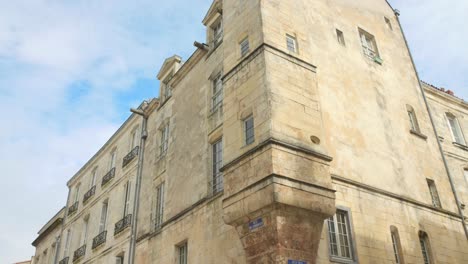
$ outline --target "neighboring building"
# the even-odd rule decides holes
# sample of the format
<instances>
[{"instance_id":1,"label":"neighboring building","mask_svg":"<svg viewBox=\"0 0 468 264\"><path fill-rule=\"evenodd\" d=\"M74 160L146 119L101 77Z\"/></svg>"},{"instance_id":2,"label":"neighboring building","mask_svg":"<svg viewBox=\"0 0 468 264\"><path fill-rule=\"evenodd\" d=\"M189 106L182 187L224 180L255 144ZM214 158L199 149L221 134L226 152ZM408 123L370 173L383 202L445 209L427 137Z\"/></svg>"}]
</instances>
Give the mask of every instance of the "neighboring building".
<instances>
[{"instance_id":1,"label":"neighboring building","mask_svg":"<svg viewBox=\"0 0 468 264\"><path fill-rule=\"evenodd\" d=\"M36 249L35 255L32 260L33 264L48 264L53 263L54 259L55 259L58 242L60 237L64 214L65 212L65 208L62 208L56 215L52 217L44 227L38 232L38 237L31 243Z\"/></svg>"},{"instance_id":2,"label":"neighboring building","mask_svg":"<svg viewBox=\"0 0 468 264\"><path fill-rule=\"evenodd\" d=\"M460 200L464 206L468 204L468 133L468 103L462 99L455 96L452 91L436 87L426 83L422 83L430 105L438 135L444 151L457 191ZM468 211L465 209L465 218L468 214Z\"/></svg>"},{"instance_id":3,"label":"neighboring building","mask_svg":"<svg viewBox=\"0 0 468 264\"><path fill-rule=\"evenodd\" d=\"M385 0L340 1L272 0L227 1L215 0L203 21L207 29L207 44L194 43L197 49L185 63L179 56L170 57L163 64L157 76L161 82L160 97L139 108L149 116L140 195L138 201L132 200L137 170L138 141L142 118L133 114L105 145L67 184L70 189L59 254L60 263L128 263L131 236L129 214L138 202L135 264L162 263L417 263L464 263L468 258L468 241L445 168L420 85L395 12ZM454 185L461 201L467 202L467 148L463 131L468 131L466 120L467 103L425 85L434 118L452 174Z\"/></svg>"}]
</instances>

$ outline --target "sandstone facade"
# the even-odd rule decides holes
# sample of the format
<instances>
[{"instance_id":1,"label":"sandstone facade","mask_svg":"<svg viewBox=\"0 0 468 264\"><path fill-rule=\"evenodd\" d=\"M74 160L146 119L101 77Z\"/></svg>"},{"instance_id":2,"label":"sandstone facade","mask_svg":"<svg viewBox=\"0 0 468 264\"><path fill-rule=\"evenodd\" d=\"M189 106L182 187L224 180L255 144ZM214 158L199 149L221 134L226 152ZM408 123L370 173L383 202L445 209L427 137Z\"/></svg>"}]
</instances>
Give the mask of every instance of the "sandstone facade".
<instances>
[{"instance_id":1,"label":"sandstone facade","mask_svg":"<svg viewBox=\"0 0 468 264\"><path fill-rule=\"evenodd\" d=\"M426 263L464 263L468 261L468 244L459 209L462 203L468 203L468 154L463 132L468 130L467 103L426 84L422 90L395 12L384 0L343 1L277 0L222 1L215 0L203 21L207 29L207 44L196 43L197 49L185 63L177 55L167 59L159 71L160 97L140 106L148 118L140 197L134 200L139 138L142 118L133 114L110 140L68 183L70 190L61 237L58 261L65 263L128 263L132 206L138 203L135 263ZM458 207L441 154L447 158L454 187L459 198ZM439 137L435 135L424 97L425 90ZM456 118L460 131L454 131L447 119L447 113ZM439 150L438 141L442 141L443 153Z\"/></svg>"}]
</instances>

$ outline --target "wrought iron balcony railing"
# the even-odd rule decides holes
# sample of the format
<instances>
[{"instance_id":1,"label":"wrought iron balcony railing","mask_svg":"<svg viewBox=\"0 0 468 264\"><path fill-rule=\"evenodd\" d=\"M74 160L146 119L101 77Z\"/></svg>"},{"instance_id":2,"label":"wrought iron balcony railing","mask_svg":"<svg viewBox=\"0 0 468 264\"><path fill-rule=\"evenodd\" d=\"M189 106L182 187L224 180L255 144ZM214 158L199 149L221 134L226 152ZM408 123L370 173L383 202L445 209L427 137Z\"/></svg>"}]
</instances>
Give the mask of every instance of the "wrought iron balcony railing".
<instances>
[{"instance_id":1,"label":"wrought iron balcony railing","mask_svg":"<svg viewBox=\"0 0 468 264\"><path fill-rule=\"evenodd\" d=\"M94 249L99 246L105 243L106 241L106 239L107 231L103 231L95 237L93 238L92 249Z\"/></svg>"},{"instance_id":2,"label":"wrought iron balcony railing","mask_svg":"<svg viewBox=\"0 0 468 264\"><path fill-rule=\"evenodd\" d=\"M139 146L137 146L131 150L123 159L123 162L122 167L124 167L128 165L131 161L135 159L136 155L137 157L139 153Z\"/></svg>"},{"instance_id":3,"label":"wrought iron balcony railing","mask_svg":"<svg viewBox=\"0 0 468 264\"><path fill-rule=\"evenodd\" d=\"M104 186L105 185L113 179L115 175L115 167L113 168L105 175L104 176L102 180L101 186Z\"/></svg>"},{"instance_id":4,"label":"wrought iron balcony railing","mask_svg":"<svg viewBox=\"0 0 468 264\"><path fill-rule=\"evenodd\" d=\"M77 201L68 208L68 215L70 215L76 212L78 209L79 202Z\"/></svg>"},{"instance_id":5,"label":"wrought iron balcony railing","mask_svg":"<svg viewBox=\"0 0 468 264\"><path fill-rule=\"evenodd\" d=\"M73 257L73 262L74 262L79 259L83 257L85 255L86 251L86 245L84 245L82 246L75 251Z\"/></svg>"},{"instance_id":6,"label":"wrought iron balcony railing","mask_svg":"<svg viewBox=\"0 0 468 264\"><path fill-rule=\"evenodd\" d=\"M83 199L83 203L87 202L91 197L95 194L96 186L93 186L92 188L85 193Z\"/></svg>"},{"instance_id":7,"label":"wrought iron balcony railing","mask_svg":"<svg viewBox=\"0 0 468 264\"><path fill-rule=\"evenodd\" d=\"M69 257L67 257L63 258L63 259L59 261L59 264L68 264Z\"/></svg>"},{"instance_id":8,"label":"wrought iron balcony railing","mask_svg":"<svg viewBox=\"0 0 468 264\"><path fill-rule=\"evenodd\" d=\"M125 230L125 229L131 225L132 220L132 216L133 215L129 214L115 224L114 232L114 236L120 233Z\"/></svg>"}]
</instances>

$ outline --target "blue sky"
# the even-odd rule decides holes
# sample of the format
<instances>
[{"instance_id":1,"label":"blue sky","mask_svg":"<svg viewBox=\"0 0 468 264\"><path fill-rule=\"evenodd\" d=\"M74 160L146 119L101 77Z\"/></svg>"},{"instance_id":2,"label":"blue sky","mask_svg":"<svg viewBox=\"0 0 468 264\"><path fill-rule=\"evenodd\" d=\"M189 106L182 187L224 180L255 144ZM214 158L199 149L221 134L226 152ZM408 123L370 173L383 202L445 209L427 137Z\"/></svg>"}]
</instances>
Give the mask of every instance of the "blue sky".
<instances>
[{"instance_id":1,"label":"blue sky","mask_svg":"<svg viewBox=\"0 0 468 264\"><path fill-rule=\"evenodd\" d=\"M137 105L144 99L157 96L158 86L155 76L164 59L174 54L187 58L194 50L193 41L205 41L205 30L201 22L212 0L170 1L138 0L133 1L115 0L78 0L74 1L46 0L0 0L0 109L2 116L0 134L0 164L2 168L2 181L4 189L0 194L0 205L4 212L0 218L0 262L7 263L28 259L34 252L31 242L35 239L37 231L64 205L67 195L66 181L91 157L129 115L129 108ZM390 0L393 6L401 10L401 19L422 78L435 85L452 89L461 97L468 98L468 52L466 47L468 32L466 17L468 10L468 0Z\"/></svg>"}]
</instances>

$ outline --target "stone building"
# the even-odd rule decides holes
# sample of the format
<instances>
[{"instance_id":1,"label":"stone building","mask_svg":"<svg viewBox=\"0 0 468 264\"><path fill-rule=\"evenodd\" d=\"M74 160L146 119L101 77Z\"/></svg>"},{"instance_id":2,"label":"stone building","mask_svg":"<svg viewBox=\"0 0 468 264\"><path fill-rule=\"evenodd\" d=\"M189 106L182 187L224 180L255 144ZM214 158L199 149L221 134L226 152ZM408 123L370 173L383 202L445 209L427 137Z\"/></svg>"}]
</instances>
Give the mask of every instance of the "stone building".
<instances>
[{"instance_id":1,"label":"stone building","mask_svg":"<svg viewBox=\"0 0 468 264\"><path fill-rule=\"evenodd\" d=\"M178 56L167 58L156 77L160 80L160 97L140 106L145 118L133 114L92 159L68 182L69 194L66 213L62 227L58 259L60 263L178 263L464 263L468 262L468 244L463 222L463 203L467 202L467 148L463 131L468 131L466 102L427 85L421 85L398 20L398 15L385 0L334 1L286 0L215 0L202 21L207 30L207 44L195 42L196 50L185 62ZM141 152L138 146L140 131L144 127L145 152ZM138 168L142 168L141 185L136 184ZM132 262L132 240L136 243L135 258ZM142 189L137 199L132 199L139 185ZM427 101L430 105L432 118L427 108ZM449 175L443 157L447 160ZM135 161L142 156L142 163Z\"/></svg>"},{"instance_id":2,"label":"stone building","mask_svg":"<svg viewBox=\"0 0 468 264\"><path fill-rule=\"evenodd\" d=\"M59 212L48 221L41 229L38 233L38 236L32 243L36 250L35 255L32 259L32 264L49 264L53 262L57 253L57 243L61 233L61 228L63 221L63 217L65 212L65 208L62 208Z\"/></svg>"}]
</instances>

